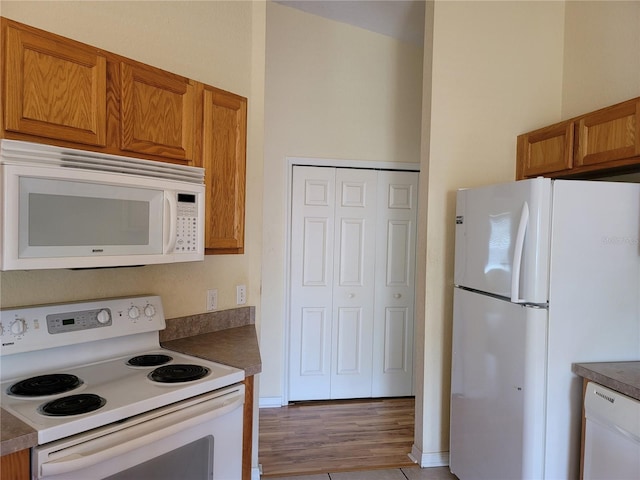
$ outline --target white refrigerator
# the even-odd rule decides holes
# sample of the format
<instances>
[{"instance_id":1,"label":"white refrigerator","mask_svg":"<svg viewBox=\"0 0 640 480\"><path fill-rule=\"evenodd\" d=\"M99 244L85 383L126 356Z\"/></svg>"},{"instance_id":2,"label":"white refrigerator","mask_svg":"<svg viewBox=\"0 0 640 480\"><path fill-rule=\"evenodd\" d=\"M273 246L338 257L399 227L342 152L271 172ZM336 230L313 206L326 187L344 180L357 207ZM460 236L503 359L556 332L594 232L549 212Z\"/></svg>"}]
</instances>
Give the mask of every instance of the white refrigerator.
<instances>
[{"instance_id":1,"label":"white refrigerator","mask_svg":"<svg viewBox=\"0 0 640 480\"><path fill-rule=\"evenodd\" d=\"M457 191L456 221L450 437L450 469L460 480L578 479L579 471L582 406L582 380L570 371L573 362L640 360L640 184L538 178L522 181Z\"/></svg>"}]
</instances>

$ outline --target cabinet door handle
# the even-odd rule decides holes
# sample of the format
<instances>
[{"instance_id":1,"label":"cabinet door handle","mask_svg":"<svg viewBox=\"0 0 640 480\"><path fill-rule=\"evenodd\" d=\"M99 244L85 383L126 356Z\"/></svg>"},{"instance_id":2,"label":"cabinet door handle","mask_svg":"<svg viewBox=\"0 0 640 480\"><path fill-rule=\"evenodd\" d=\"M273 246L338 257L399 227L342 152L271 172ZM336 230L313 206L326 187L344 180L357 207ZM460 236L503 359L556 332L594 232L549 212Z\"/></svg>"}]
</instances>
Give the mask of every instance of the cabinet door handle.
<instances>
[{"instance_id":1,"label":"cabinet door handle","mask_svg":"<svg viewBox=\"0 0 640 480\"><path fill-rule=\"evenodd\" d=\"M395 299L399 299L403 296L399 293L397 293L393 295L393 298Z\"/></svg>"}]
</instances>

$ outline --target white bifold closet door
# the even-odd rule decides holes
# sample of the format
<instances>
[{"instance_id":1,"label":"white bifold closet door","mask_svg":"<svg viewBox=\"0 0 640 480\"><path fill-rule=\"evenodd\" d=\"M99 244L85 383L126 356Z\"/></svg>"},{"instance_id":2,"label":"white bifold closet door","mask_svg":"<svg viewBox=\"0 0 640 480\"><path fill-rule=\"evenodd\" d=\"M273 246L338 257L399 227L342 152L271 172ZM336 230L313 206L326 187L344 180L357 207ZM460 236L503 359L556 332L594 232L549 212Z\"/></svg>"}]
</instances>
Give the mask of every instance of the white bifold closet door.
<instances>
[{"instance_id":1,"label":"white bifold closet door","mask_svg":"<svg viewBox=\"0 0 640 480\"><path fill-rule=\"evenodd\" d=\"M295 166L293 170L292 211L289 371L289 400L332 399L412 395L414 294L414 269L417 196L417 173L360 169Z\"/></svg>"}]
</instances>

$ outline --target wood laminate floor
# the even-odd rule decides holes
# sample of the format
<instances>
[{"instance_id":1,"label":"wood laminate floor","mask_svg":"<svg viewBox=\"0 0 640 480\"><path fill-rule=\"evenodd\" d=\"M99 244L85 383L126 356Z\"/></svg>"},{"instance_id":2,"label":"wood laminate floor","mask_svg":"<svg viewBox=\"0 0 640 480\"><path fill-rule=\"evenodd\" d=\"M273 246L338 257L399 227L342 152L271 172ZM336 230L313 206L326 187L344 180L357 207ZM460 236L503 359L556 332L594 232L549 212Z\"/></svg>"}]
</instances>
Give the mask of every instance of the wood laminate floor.
<instances>
[{"instance_id":1,"label":"wood laminate floor","mask_svg":"<svg viewBox=\"0 0 640 480\"><path fill-rule=\"evenodd\" d=\"M413 443L414 427L414 398L392 398L337 401L302 402L279 408L260 409L259 420L259 462L262 466L262 478L269 478L296 475L327 474L331 472L346 472L363 470L397 469L415 465L408 456Z\"/></svg>"}]
</instances>

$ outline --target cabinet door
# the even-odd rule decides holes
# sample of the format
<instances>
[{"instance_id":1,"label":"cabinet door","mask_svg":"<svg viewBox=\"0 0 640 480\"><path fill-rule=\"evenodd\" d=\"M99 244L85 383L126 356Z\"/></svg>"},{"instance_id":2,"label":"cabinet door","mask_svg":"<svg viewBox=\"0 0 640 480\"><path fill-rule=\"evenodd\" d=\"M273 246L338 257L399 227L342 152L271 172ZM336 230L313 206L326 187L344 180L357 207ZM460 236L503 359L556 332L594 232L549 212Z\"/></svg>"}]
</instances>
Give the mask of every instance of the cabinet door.
<instances>
[{"instance_id":1,"label":"cabinet door","mask_svg":"<svg viewBox=\"0 0 640 480\"><path fill-rule=\"evenodd\" d=\"M517 147L517 179L532 177L570 169L573 163L573 149L574 123L569 121L547 127L519 136Z\"/></svg>"},{"instance_id":2,"label":"cabinet door","mask_svg":"<svg viewBox=\"0 0 640 480\"><path fill-rule=\"evenodd\" d=\"M237 95L207 86L204 90L202 154L202 165L205 169L206 197L206 208L205 245L206 253L243 253L244 245L246 144L247 100Z\"/></svg>"},{"instance_id":3,"label":"cabinet door","mask_svg":"<svg viewBox=\"0 0 640 480\"><path fill-rule=\"evenodd\" d=\"M25 449L9 454L3 455L0 459L0 478L7 480L26 480L30 478L30 449Z\"/></svg>"},{"instance_id":4,"label":"cabinet door","mask_svg":"<svg viewBox=\"0 0 640 480\"><path fill-rule=\"evenodd\" d=\"M579 120L578 145L576 156L576 166L584 166L604 163L634 157L640 155L640 99L634 99L629 101L586 115Z\"/></svg>"},{"instance_id":5,"label":"cabinet door","mask_svg":"<svg viewBox=\"0 0 640 480\"><path fill-rule=\"evenodd\" d=\"M23 27L3 19L2 27L6 42L4 60L4 82L9 88L4 88L4 128L9 131L96 146L104 146L106 142L106 58L99 50L71 40Z\"/></svg>"},{"instance_id":6,"label":"cabinet door","mask_svg":"<svg viewBox=\"0 0 640 480\"><path fill-rule=\"evenodd\" d=\"M121 149L127 151L160 156L189 163L194 160L195 119L195 81L141 64L121 62L120 67L120 81Z\"/></svg>"},{"instance_id":7,"label":"cabinet door","mask_svg":"<svg viewBox=\"0 0 640 480\"><path fill-rule=\"evenodd\" d=\"M372 396L376 397L412 395L413 359L415 251L417 206L418 172L400 172L380 171L378 175L378 202L376 226L376 256L374 332L373 341L373 371Z\"/></svg>"}]
</instances>

